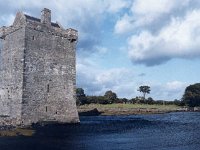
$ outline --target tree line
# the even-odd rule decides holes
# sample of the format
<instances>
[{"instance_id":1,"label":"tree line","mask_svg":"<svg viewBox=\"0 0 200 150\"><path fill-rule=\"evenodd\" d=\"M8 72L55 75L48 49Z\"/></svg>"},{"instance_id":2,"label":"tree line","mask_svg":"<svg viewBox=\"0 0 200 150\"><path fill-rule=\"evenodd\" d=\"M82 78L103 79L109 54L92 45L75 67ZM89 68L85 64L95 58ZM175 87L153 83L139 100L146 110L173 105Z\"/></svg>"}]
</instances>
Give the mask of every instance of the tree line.
<instances>
[{"instance_id":1,"label":"tree line","mask_svg":"<svg viewBox=\"0 0 200 150\"><path fill-rule=\"evenodd\" d=\"M86 96L83 88L77 88L76 90L77 102L76 100L77 105L92 104L90 103L97 104L106 104L121 103L140 104L152 104L169 105L173 104L181 106L187 106L191 107L200 106L200 83L196 83L196 84L188 86L185 90L185 91L181 100L174 99L176 100L172 101L156 100L150 97L146 98L146 95L150 93L150 87L145 85L146 86L140 86L138 90L139 92L143 93L143 96L141 98L140 96L133 98L129 99L125 98L118 98L116 93L110 90L106 91L104 95L102 96Z\"/></svg>"},{"instance_id":2,"label":"tree line","mask_svg":"<svg viewBox=\"0 0 200 150\"><path fill-rule=\"evenodd\" d=\"M158 100L156 101L152 99L154 98L149 97L146 99L145 95L150 93L150 87L148 86L140 86L138 90L138 91L143 93L143 97L141 97L139 96L131 99L123 98L118 98L116 93L110 90L106 91L104 95L100 96L86 96L86 95L83 88L77 88L76 91L77 101L77 105L92 104L106 104L121 103L140 104L175 104L180 105L181 103L181 102L177 100L173 101L166 101L163 103L163 101L162 100Z\"/></svg>"}]
</instances>

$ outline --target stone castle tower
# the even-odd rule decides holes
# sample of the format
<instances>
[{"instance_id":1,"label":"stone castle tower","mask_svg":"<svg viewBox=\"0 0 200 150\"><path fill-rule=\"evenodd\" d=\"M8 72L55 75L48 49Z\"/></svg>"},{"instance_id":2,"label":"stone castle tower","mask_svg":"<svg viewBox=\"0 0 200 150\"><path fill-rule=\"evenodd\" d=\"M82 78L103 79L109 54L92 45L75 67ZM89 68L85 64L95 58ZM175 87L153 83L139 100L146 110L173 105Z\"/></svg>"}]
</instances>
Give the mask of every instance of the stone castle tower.
<instances>
[{"instance_id":1,"label":"stone castle tower","mask_svg":"<svg viewBox=\"0 0 200 150\"><path fill-rule=\"evenodd\" d=\"M75 63L75 52L78 35L77 31L70 28L65 30L60 24L51 22L51 10L44 8L41 13L41 19L40 19L18 12L12 26L0 28L0 75L0 122L16 125L30 125L30 124L42 121L53 121L66 123L71 122L79 122L79 119L76 107L75 92L75 80L76 76Z\"/></svg>"}]
</instances>

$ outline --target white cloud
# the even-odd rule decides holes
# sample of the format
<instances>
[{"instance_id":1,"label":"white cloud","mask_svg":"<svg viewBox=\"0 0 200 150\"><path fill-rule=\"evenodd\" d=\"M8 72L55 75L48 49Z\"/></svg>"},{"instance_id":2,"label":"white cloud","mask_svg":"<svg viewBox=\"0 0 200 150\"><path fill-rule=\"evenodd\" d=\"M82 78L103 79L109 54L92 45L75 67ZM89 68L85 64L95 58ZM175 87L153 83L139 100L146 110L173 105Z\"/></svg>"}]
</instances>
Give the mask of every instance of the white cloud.
<instances>
[{"instance_id":1,"label":"white cloud","mask_svg":"<svg viewBox=\"0 0 200 150\"><path fill-rule=\"evenodd\" d=\"M129 13L125 12L123 16L117 21L114 28L114 32L117 34L123 34L128 35L128 43L127 48L130 58L134 63L143 64L147 66L159 65L171 59L176 58L181 58L185 59L198 58L200 55L200 49L199 51L200 43L199 39L200 35L200 24L199 17L200 13L199 4L197 1L185 0L136 0L132 2L132 6L129 11Z\"/></svg>"},{"instance_id":2,"label":"white cloud","mask_svg":"<svg viewBox=\"0 0 200 150\"><path fill-rule=\"evenodd\" d=\"M108 7L108 11L114 13L118 12L122 9L126 8L130 6L130 2L132 1L128 0L124 1L126 0L107 0L103 2L107 3Z\"/></svg>"},{"instance_id":3,"label":"white cloud","mask_svg":"<svg viewBox=\"0 0 200 150\"><path fill-rule=\"evenodd\" d=\"M167 82L166 84L166 88L169 92L172 91L182 91L187 85L188 84L178 81L173 81L171 82Z\"/></svg>"},{"instance_id":4,"label":"white cloud","mask_svg":"<svg viewBox=\"0 0 200 150\"><path fill-rule=\"evenodd\" d=\"M154 65L162 63L172 58L192 58L199 57L200 55L200 49L199 51L200 43L200 20L198 19L200 14L200 10L194 10L192 11L187 13L187 15L183 18L175 17L177 18L172 18L170 23L164 27L156 34L152 34L151 32L147 31L143 31L138 35L133 35L129 40L129 55L133 62L139 63L143 63L147 65Z\"/></svg>"},{"instance_id":5,"label":"white cloud","mask_svg":"<svg viewBox=\"0 0 200 150\"><path fill-rule=\"evenodd\" d=\"M165 14L167 14L171 13L173 9L177 9L181 8L189 3L189 0L147 0L149 1L143 0L135 0L133 4L131 10L134 15L137 16L137 23L141 25L151 23L151 22L156 20L157 19L161 16Z\"/></svg>"},{"instance_id":6,"label":"white cloud","mask_svg":"<svg viewBox=\"0 0 200 150\"><path fill-rule=\"evenodd\" d=\"M179 11L177 10L182 9L185 7L189 5L190 0L145 0L135 0L132 4L129 15L125 14L124 15L123 17L118 20L115 26L115 33L119 34L123 34L132 31L134 32L136 28L142 28L140 27L150 26L158 21L167 19L165 17L165 16L170 14L174 12L172 11ZM163 19L161 18L164 17Z\"/></svg>"},{"instance_id":7,"label":"white cloud","mask_svg":"<svg viewBox=\"0 0 200 150\"><path fill-rule=\"evenodd\" d=\"M181 99L185 89L187 85L188 84L180 81L171 81L169 82L168 82L164 84L156 83L152 83L152 88L151 95L155 96L156 100L168 100Z\"/></svg>"},{"instance_id":8,"label":"white cloud","mask_svg":"<svg viewBox=\"0 0 200 150\"><path fill-rule=\"evenodd\" d=\"M107 90L111 90L115 92L116 92L119 97L129 97L129 98L133 96L135 91L134 88L134 76L135 76L133 71L129 69L123 68L103 69L100 67L94 62L84 59L80 58L78 59L77 68L77 86L80 87L84 88L86 94L91 95L103 95Z\"/></svg>"},{"instance_id":9,"label":"white cloud","mask_svg":"<svg viewBox=\"0 0 200 150\"><path fill-rule=\"evenodd\" d=\"M134 29L135 28L135 24L132 22L134 22L132 18L133 17L131 17L126 14L118 21L117 22L114 28L114 32L117 34L126 33Z\"/></svg>"}]
</instances>

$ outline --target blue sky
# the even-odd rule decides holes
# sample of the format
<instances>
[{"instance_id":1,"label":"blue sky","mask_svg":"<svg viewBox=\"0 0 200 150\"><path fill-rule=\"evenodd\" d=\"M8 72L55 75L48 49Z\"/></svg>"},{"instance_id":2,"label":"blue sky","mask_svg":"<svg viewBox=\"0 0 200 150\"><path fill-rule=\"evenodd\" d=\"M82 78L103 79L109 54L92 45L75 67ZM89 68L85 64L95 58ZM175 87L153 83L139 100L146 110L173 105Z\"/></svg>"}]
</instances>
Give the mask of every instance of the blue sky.
<instances>
[{"instance_id":1,"label":"blue sky","mask_svg":"<svg viewBox=\"0 0 200 150\"><path fill-rule=\"evenodd\" d=\"M40 17L40 11L45 7L52 10L52 20L60 22L65 28L73 27L79 31L79 41L77 47L77 87L82 87L87 95L103 95L107 90L111 90L117 93L118 97L123 97L130 98L141 95L137 90L140 85L148 85L152 88L150 96L154 99L174 100L182 97L185 87L191 84L199 82L200 66L200 0L66 0L54 0L50 1L46 0L31 0L27 1L23 0L13 1L10 0L6 1L0 0L0 25L11 25L15 17L16 11L22 11L28 14L36 17Z\"/></svg>"}]
</instances>

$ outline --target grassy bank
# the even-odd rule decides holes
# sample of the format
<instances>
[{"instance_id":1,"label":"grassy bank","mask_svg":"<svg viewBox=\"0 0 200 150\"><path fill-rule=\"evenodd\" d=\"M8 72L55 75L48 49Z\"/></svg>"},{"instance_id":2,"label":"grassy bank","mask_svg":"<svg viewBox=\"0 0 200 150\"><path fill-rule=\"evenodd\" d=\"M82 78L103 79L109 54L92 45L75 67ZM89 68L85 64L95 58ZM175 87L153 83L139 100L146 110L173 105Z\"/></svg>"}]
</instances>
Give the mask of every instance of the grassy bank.
<instances>
[{"instance_id":1,"label":"grassy bank","mask_svg":"<svg viewBox=\"0 0 200 150\"><path fill-rule=\"evenodd\" d=\"M33 135L35 131L31 129L29 129L23 128L25 129L21 128L13 128L15 129L7 130L1 130L0 133L0 137L3 136L32 136Z\"/></svg>"},{"instance_id":2,"label":"grassy bank","mask_svg":"<svg viewBox=\"0 0 200 150\"><path fill-rule=\"evenodd\" d=\"M77 107L81 109L87 108L85 109L90 108L125 108L126 110L126 108L130 109L128 108L137 109L139 108L144 109L152 109L167 110L175 110L181 108L180 106L174 105L160 105L152 104L154 105L144 104L105 104L107 105L99 104L91 104L87 105L82 105Z\"/></svg>"},{"instance_id":3,"label":"grassy bank","mask_svg":"<svg viewBox=\"0 0 200 150\"><path fill-rule=\"evenodd\" d=\"M139 114L143 114L158 113L162 113L176 111L180 109L181 109L181 107L176 105L160 105L152 104L154 105L144 104L108 104L104 105L100 104L91 104L87 105L83 105L79 106L78 107L79 112L86 112L96 108L98 109L98 111L102 112L102 115L122 115Z\"/></svg>"}]
</instances>

